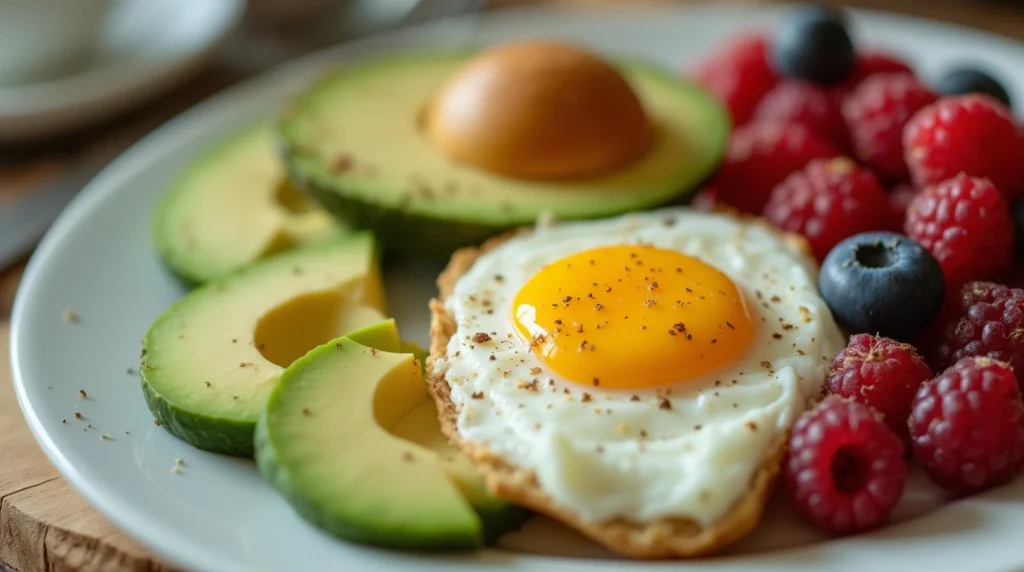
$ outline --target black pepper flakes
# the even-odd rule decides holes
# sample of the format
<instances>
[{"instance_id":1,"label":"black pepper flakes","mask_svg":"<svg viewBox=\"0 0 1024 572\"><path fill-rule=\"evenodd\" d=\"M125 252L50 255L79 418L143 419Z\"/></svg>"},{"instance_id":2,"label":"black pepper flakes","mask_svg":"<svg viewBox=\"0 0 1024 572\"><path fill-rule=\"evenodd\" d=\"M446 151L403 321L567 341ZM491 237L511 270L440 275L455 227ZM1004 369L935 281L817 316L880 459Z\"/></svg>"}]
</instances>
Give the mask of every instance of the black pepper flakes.
<instances>
[{"instance_id":1,"label":"black pepper flakes","mask_svg":"<svg viewBox=\"0 0 1024 572\"><path fill-rule=\"evenodd\" d=\"M309 409L307 408L303 408L302 411L301 410L303 416L309 416L311 413Z\"/></svg>"},{"instance_id":2,"label":"black pepper flakes","mask_svg":"<svg viewBox=\"0 0 1024 572\"><path fill-rule=\"evenodd\" d=\"M477 332L472 338L472 342L480 344L485 343L491 340L491 336L486 333L482 332Z\"/></svg>"},{"instance_id":3,"label":"black pepper flakes","mask_svg":"<svg viewBox=\"0 0 1024 572\"><path fill-rule=\"evenodd\" d=\"M483 399L484 395L482 391L476 391L471 394L471 399L478 400Z\"/></svg>"},{"instance_id":4,"label":"black pepper flakes","mask_svg":"<svg viewBox=\"0 0 1024 572\"><path fill-rule=\"evenodd\" d=\"M79 420L81 420L84 418L81 412L75 412L74 415L75 418Z\"/></svg>"},{"instance_id":5,"label":"black pepper flakes","mask_svg":"<svg viewBox=\"0 0 1024 572\"><path fill-rule=\"evenodd\" d=\"M671 410L672 406L671 401L665 397L661 397L659 401L659 409L664 410Z\"/></svg>"},{"instance_id":6,"label":"black pepper flakes","mask_svg":"<svg viewBox=\"0 0 1024 572\"><path fill-rule=\"evenodd\" d=\"M639 396L634 394L634 395L631 396L630 401L633 402L638 402L640 401L640 397Z\"/></svg>"},{"instance_id":7,"label":"black pepper flakes","mask_svg":"<svg viewBox=\"0 0 1024 572\"><path fill-rule=\"evenodd\" d=\"M779 340L783 338L783 335L777 332L772 334L772 338L776 340Z\"/></svg>"},{"instance_id":8,"label":"black pepper flakes","mask_svg":"<svg viewBox=\"0 0 1024 572\"><path fill-rule=\"evenodd\" d=\"M585 392L582 394L581 401L584 403L591 402L592 398L591 394Z\"/></svg>"},{"instance_id":9,"label":"black pepper flakes","mask_svg":"<svg viewBox=\"0 0 1024 572\"><path fill-rule=\"evenodd\" d=\"M728 328L734 330L735 330L735 328L731 322L727 321L725 323Z\"/></svg>"},{"instance_id":10,"label":"black pepper flakes","mask_svg":"<svg viewBox=\"0 0 1024 572\"><path fill-rule=\"evenodd\" d=\"M599 378L595 377L592 380L592 384L595 386L599 386L600 382Z\"/></svg>"},{"instance_id":11,"label":"black pepper flakes","mask_svg":"<svg viewBox=\"0 0 1024 572\"><path fill-rule=\"evenodd\" d=\"M765 360L760 362L761 367L766 368L771 368L771 362L767 360Z\"/></svg>"}]
</instances>

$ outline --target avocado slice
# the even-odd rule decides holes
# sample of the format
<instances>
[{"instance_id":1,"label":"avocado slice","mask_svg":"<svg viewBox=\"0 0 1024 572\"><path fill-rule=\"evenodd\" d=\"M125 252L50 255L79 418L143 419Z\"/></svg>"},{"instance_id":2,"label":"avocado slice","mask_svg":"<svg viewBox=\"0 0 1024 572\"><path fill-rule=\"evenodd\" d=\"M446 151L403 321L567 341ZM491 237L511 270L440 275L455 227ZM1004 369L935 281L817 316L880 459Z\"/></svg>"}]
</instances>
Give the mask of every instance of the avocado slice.
<instances>
[{"instance_id":1,"label":"avocado slice","mask_svg":"<svg viewBox=\"0 0 1024 572\"><path fill-rule=\"evenodd\" d=\"M459 52L394 55L350 65L323 78L294 99L279 117L278 128L284 160L293 181L314 194L324 206L350 227L372 229L388 250L420 255L446 255L455 248L475 244L504 229L532 224L545 212L559 219L593 219L688 200L689 191L695 190L720 164L732 125L726 111L710 94L675 74L646 63L620 62L618 66L652 118L656 140L652 149L641 159L615 172L585 179L543 181L504 177L452 162L421 133L421 114L437 91L475 53Z\"/></svg>"},{"instance_id":2,"label":"avocado slice","mask_svg":"<svg viewBox=\"0 0 1024 572\"><path fill-rule=\"evenodd\" d=\"M346 232L344 227L286 179L283 166L275 150L272 122L264 120L231 134L205 151L180 174L167 190L155 214L153 232L157 250L167 267L185 282L194 285L220 278L256 260L297 246L327 242Z\"/></svg>"},{"instance_id":3,"label":"avocado slice","mask_svg":"<svg viewBox=\"0 0 1024 572\"><path fill-rule=\"evenodd\" d=\"M254 426L281 372L310 349L333 338L382 320L385 308L374 240L368 233L356 233L332 243L275 255L225 278L197 288L169 308L152 323L145 337L140 371L144 395L155 420L173 434L198 448L229 455L252 456Z\"/></svg>"},{"instance_id":4,"label":"avocado slice","mask_svg":"<svg viewBox=\"0 0 1024 572\"><path fill-rule=\"evenodd\" d=\"M286 498L300 516L329 533L348 540L385 547L424 550L451 550L476 548L494 540L501 533L522 524L530 512L488 495L469 460L442 436L433 400L429 397L418 361L413 354L384 351L354 341L380 343L394 350L400 343L392 320L320 346L287 368L271 395L256 430L256 461L261 473L271 486Z\"/></svg>"}]
</instances>

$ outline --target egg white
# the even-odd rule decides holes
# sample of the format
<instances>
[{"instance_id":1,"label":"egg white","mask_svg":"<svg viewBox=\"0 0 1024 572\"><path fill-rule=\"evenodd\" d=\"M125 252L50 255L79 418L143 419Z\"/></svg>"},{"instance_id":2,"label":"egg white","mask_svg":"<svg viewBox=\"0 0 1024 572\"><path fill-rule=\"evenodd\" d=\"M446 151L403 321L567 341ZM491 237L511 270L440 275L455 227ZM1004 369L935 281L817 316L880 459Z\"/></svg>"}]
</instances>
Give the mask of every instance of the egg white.
<instances>
[{"instance_id":1,"label":"egg white","mask_svg":"<svg viewBox=\"0 0 1024 572\"><path fill-rule=\"evenodd\" d=\"M810 398L819 396L831 359L846 343L816 287L816 264L772 229L752 220L674 207L597 221L552 225L515 238L482 255L457 282L445 307L458 326L447 347L447 357L435 362L435 374L444 374L458 412L457 429L462 439L483 446L512 465L533 471L543 492L586 522L618 518L641 522L667 517L688 518L705 527L721 519L746 491L767 447L791 426ZM571 383L553 373L514 333L511 304L518 289L543 266L571 254L598 246L642 243L675 250L709 262L730 277L748 301L757 330L751 350L718 372L666 388L613 392ZM473 342L480 331L493 337L486 343Z\"/></svg>"}]
</instances>

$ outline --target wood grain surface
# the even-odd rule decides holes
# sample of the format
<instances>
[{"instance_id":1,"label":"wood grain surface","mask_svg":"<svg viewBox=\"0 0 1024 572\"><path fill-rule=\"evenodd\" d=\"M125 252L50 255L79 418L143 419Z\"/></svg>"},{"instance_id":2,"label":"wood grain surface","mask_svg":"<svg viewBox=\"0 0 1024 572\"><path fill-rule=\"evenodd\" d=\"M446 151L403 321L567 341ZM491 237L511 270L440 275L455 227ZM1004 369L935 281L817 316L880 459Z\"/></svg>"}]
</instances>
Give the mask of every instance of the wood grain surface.
<instances>
[{"instance_id":1,"label":"wood grain surface","mask_svg":"<svg viewBox=\"0 0 1024 572\"><path fill-rule=\"evenodd\" d=\"M23 266L23 262L0 274L0 572L81 572L168 571L173 569L110 525L66 485L39 449L23 419L9 379L9 313ZM20 193L28 192L48 176L72 166L77 159L114 140L121 148L189 105L239 80L239 74L213 66L198 78L167 97L115 122L53 142L0 152L0 206ZM977 0L835 0L832 2L905 13L960 23L1024 40L1024 9L1009 7L1013 2L984 2ZM594 9L622 5L624 0L500 0L500 7L542 3L565 7ZM666 0L635 0L630 5L698 3ZM765 4L772 0L749 0L732 3Z\"/></svg>"}]
</instances>

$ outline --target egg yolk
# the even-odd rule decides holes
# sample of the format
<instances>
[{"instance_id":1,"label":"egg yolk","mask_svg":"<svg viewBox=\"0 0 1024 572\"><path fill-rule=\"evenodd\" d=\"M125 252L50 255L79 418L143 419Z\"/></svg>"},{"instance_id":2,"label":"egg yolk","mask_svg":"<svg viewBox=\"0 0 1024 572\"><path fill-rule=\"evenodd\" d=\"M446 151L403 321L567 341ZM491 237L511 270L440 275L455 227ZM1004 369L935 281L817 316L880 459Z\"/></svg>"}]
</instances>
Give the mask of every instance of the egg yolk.
<instances>
[{"instance_id":1,"label":"egg yolk","mask_svg":"<svg viewBox=\"0 0 1024 572\"><path fill-rule=\"evenodd\" d=\"M516 331L550 369L573 383L612 389L638 389L670 385L712 373L745 354L752 342L755 328L743 297L733 282L722 272L697 258L674 251L652 247L620 245L579 252L543 267L516 294L512 309Z\"/></svg>"}]
</instances>

